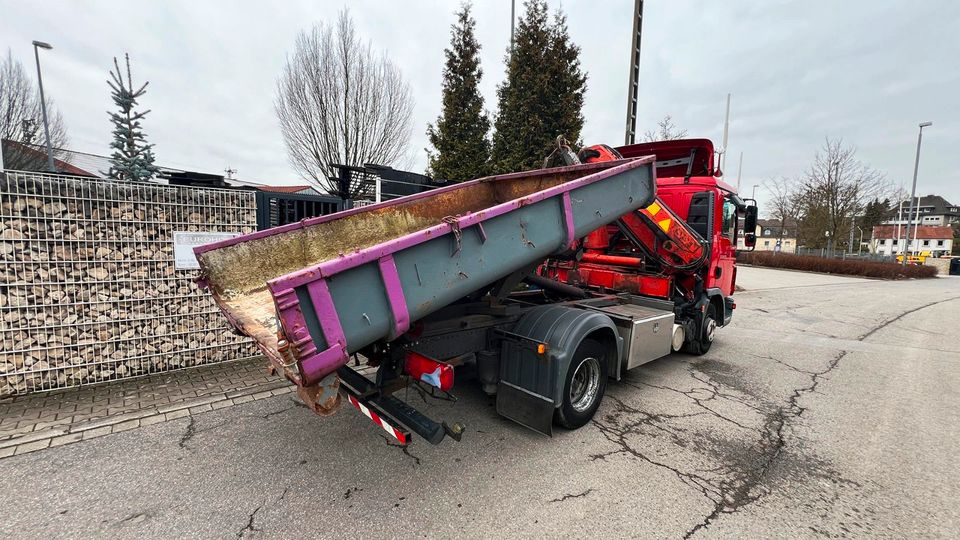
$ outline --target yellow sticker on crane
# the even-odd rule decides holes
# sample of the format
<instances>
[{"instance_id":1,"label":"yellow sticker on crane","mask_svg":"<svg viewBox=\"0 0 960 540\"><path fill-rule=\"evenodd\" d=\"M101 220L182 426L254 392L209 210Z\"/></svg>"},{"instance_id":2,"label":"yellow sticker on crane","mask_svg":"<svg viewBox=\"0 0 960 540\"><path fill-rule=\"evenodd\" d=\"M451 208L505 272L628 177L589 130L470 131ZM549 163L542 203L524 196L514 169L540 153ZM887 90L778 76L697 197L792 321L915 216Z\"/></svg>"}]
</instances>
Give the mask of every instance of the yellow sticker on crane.
<instances>
[{"instance_id":1,"label":"yellow sticker on crane","mask_svg":"<svg viewBox=\"0 0 960 540\"><path fill-rule=\"evenodd\" d=\"M649 205L646 209L652 216L658 214L661 208L658 203L654 202L653 203Z\"/></svg>"},{"instance_id":2,"label":"yellow sticker on crane","mask_svg":"<svg viewBox=\"0 0 960 540\"><path fill-rule=\"evenodd\" d=\"M672 223L670 218L668 218L658 221L658 224L663 231L665 232L669 232L669 230L671 223Z\"/></svg>"}]
</instances>

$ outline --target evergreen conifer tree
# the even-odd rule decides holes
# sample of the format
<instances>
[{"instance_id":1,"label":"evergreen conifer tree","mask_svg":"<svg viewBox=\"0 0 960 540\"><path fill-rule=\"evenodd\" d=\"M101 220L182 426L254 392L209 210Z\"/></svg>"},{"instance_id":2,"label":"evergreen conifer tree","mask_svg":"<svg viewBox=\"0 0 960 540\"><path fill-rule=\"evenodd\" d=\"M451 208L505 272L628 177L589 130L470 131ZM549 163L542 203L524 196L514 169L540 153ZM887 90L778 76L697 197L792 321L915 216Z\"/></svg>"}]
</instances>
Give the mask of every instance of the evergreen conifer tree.
<instances>
[{"instance_id":1,"label":"evergreen conifer tree","mask_svg":"<svg viewBox=\"0 0 960 540\"><path fill-rule=\"evenodd\" d=\"M550 42L549 24L546 3L542 0L527 0L524 5L525 11L517 24L512 55L508 51L506 80L498 87L498 110L494 125L491 155L491 164L494 172L507 172L525 170L537 167L548 153L556 136L545 130L544 120L549 79L544 66Z\"/></svg>"},{"instance_id":2,"label":"evergreen conifer tree","mask_svg":"<svg viewBox=\"0 0 960 540\"><path fill-rule=\"evenodd\" d=\"M524 13L517 25L513 54L507 57L507 79L498 89L498 110L491 154L491 164L494 172L507 172L533 169L542 166L543 160L555 148L557 136L562 135L569 141L578 142L583 124L582 108L587 76L581 71L579 60L579 48L570 41L564 16L558 11L551 25L545 0L526 0Z\"/></svg>"},{"instance_id":3,"label":"evergreen conifer tree","mask_svg":"<svg viewBox=\"0 0 960 540\"><path fill-rule=\"evenodd\" d=\"M545 122L545 127L553 136L562 135L575 146L581 146L580 134L584 124L584 118L582 112L587 76L582 72L579 59L580 49L570 38L565 15L559 9L554 15L554 21L551 27L551 42L547 68L549 79L548 113Z\"/></svg>"},{"instance_id":4,"label":"evergreen conifer tree","mask_svg":"<svg viewBox=\"0 0 960 540\"><path fill-rule=\"evenodd\" d=\"M153 145L147 143L142 130L141 121L149 111L138 112L134 110L138 104L137 99L143 95L149 82L145 82L138 90L133 89L129 58L126 53L126 82L115 56L114 60L115 70L110 72L112 81L107 81L112 90L112 98L115 105L119 108L119 112L108 112L113 126L113 140L110 145L114 150L110 158L111 167L108 173L110 178L134 181L145 181L150 179L160 171L154 164Z\"/></svg>"},{"instance_id":5,"label":"evergreen conifer tree","mask_svg":"<svg viewBox=\"0 0 960 540\"><path fill-rule=\"evenodd\" d=\"M478 87L482 74L479 56L480 46L475 35L476 23L471 14L471 4L465 4L457 14L457 21L451 28L451 45L445 50L446 60L443 73L442 110L434 125L428 125L427 134L435 153L429 151L429 174L437 178L455 181L465 181L487 174L490 149L488 136L490 122L483 109L483 100Z\"/></svg>"}]
</instances>

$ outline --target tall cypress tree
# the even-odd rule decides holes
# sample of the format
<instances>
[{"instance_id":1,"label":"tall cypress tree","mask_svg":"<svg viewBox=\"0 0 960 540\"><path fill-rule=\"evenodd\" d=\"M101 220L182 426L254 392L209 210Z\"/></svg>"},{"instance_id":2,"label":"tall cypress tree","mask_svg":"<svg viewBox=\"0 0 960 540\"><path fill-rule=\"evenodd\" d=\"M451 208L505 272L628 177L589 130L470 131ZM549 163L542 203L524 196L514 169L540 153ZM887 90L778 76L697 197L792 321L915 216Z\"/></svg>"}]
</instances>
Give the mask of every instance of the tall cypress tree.
<instances>
[{"instance_id":1,"label":"tall cypress tree","mask_svg":"<svg viewBox=\"0 0 960 540\"><path fill-rule=\"evenodd\" d=\"M550 109L549 98L550 75L546 68L551 41L551 32L545 0L527 0L524 5L525 12L518 22L515 34L513 54L507 53L507 78L498 88L498 110L492 144L491 163L494 172L508 172L526 170L539 167L552 148L557 134L549 131L546 118Z\"/></svg>"},{"instance_id":2,"label":"tall cypress tree","mask_svg":"<svg viewBox=\"0 0 960 540\"><path fill-rule=\"evenodd\" d=\"M451 45L445 51L446 60L443 72L442 96L442 111L435 125L428 125L427 136L436 153L429 151L429 173L435 177L455 181L465 181L485 175L488 170L490 143L488 136L490 121L483 110L483 100L478 87L482 74L479 56L480 46L475 35L476 22L471 15L471 4L465 4L457 14L457 21L451 28Z\"/></svg>"},{"instance_id":3,"label":"tall cypress tree","mask_svg":"<svg viewBox=\"0 0 960 540\"><path fill-rule=\"evenodd\" d=\"M555 13L551 33L551 44L548 59L549 86L548 111L545 122L545 127L554 137L562 134L569 142L581 145L580 136L584 123L584 118L582 112L587 76L582 72L579 58L580 48L570 38L565 15L559 10Z\"/></svg>"},{"instance_id":4,"label":"tall cypress tree","mask_svg":"<svg viewBox=\"0 0 960 540\"><path fill-rule=\"evenodd\" d=\"M112 91L112 98L119 111L108 113L114 126L112 134L114 139L110 145L114 150L110 158L111 167L108 174L111 178L135 181L144 181L150 179L160 171L154 164L153 145L147 143L140 121L151 111L138 112L134 110L138 104L137 99L144 94L148 81L134 91L128 53L126 58L126 82L124 78L116 58L114 58L115 72L111 71L112 81L107 81Z\"/></svg>"},{"instance_id":5,"label":"tall cypress tree","mask_svg":"<svg viewBox=\"0 0 960 540\"><path fill-rule=\"evenodd\" d=\"M545 0L528 0L525 4L525 12L518 24L513 53L507 57L507 80L498 88L499 108L495 124L491 161L494 171L501 172L527 170L542 166L543 160L555 148L557 135L562 135L571 142L578 142L584 122L582 111L586 86L586 76L582 71L579 59L580 49L570 39L565 16L558 10L551 25Z\"/></svg>"}]
</instances>

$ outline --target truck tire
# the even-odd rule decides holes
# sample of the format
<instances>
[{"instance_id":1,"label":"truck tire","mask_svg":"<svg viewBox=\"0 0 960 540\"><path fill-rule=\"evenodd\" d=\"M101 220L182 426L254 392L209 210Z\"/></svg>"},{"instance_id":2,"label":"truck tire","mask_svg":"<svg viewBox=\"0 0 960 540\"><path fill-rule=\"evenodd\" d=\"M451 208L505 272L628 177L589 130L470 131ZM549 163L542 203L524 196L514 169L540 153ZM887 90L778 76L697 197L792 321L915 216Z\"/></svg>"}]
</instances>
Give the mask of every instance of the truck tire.
<instances>
[{"instance_id":1,"label":"truck tire","mask_svg":"<svg viewBox=\"0 0 960 540\"><path fill-rule=\"evenodd\" d=\"M712 345L715 332L717 325L717 314L715 305L712 302L707 304L707 309L703 317L700 322L700 328L697 336L684 346L683 350L688 353L699 356L708 352Z\"/></svg>"},{"instance_id":2,"label":"truck tire","mask_svg":"<svg viewBox=\"0 0 960 540\"><path fill-rule=\"evenodd\" d=\"M607 351L599 341L587 338L581 342L572 358L567 370L561 404L555 412L555 422L561 426L570 429L576 429L586 424L594 415L599 406L604 393L607 379Z\"/></svg>"}]
</instances>

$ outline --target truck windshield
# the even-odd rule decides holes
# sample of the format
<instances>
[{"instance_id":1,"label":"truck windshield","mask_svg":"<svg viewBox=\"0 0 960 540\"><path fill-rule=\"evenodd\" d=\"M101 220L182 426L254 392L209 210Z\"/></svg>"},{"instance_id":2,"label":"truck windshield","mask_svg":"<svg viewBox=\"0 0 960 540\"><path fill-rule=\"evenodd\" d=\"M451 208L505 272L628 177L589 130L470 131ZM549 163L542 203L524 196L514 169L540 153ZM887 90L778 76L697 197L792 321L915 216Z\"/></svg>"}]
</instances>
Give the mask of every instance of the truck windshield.
<instances>
[{"instance_id":1,"label":"truck windshield","mask_svg":"<svg viewBox=\"0 0 960 540\"><path fill-rule=\"evenodd\" d=\"M724 199L722 211L722 235L726 237L732 242L736 242L735 233L737 218L737 204L729 197Z\"/></svg>"}]
</instances>

